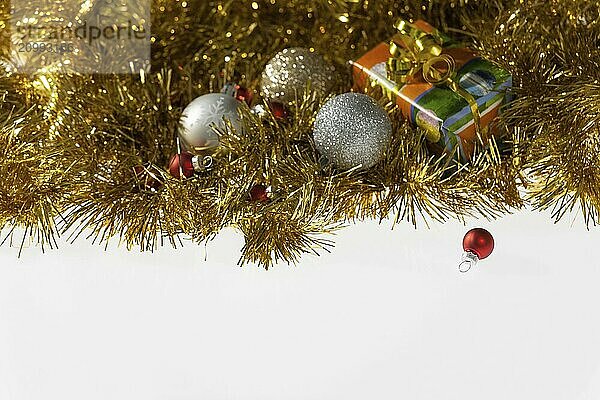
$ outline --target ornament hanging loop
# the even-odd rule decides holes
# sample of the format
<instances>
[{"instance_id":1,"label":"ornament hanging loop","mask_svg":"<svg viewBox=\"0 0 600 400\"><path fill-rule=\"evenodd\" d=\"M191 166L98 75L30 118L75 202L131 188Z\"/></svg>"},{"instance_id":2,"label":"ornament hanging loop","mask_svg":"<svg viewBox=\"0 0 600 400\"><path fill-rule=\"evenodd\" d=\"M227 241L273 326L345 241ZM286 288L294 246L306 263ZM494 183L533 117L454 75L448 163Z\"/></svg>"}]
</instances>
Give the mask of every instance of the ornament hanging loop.
<instances>
[{"instance_id":1,"label":"ornament hanging loop","mask_svg":"<svg viewBox=\"0 0 600 400\"><path fill-rule=\"evenodd\" d=\"M463 259L461 263L459 265L459 270L461 273L465 273L469 272L472 268L476 266L479 260L479 257L474 253L470 251L468 251L463 254Z\"/></svg>"}]
</instances>

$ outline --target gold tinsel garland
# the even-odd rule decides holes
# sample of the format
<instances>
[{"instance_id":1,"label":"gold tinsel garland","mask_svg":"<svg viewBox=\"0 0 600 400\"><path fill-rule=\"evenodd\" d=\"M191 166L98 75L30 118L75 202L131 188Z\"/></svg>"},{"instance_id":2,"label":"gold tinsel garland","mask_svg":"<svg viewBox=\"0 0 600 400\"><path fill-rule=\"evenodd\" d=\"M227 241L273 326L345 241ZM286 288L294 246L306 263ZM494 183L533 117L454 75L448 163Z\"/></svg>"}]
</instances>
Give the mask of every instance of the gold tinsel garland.
<instances>
[{"instance_id":1,"label":"gold tinsel garland","mask_svg":"<svg viewBox=\"0 0 600 400\"><path fill-rule=\"evenodd\" d=\"M150 251L166 242L177 247L186 237L198 242L210 240L224 227L237 227L246 237L240 262L255 262L267 267L278 261L296 262L301 254L329 248L332 244L325 235L350 222L367 218L427 223L472 215L495 218L529 204L538 209L553 209L556 219L578 206L590 224L598 221L600 206L600 50L600 19L598 2L569 0L502 1L498 0L379 1L359 0L268 0L258 1L156 0L152 2L152 74L133 75L86 75L48 70L25 76L13 72L10 35L1 35L0 54L4 72L0 80L0 224L8 238L16 226L43 244L53 246L59 233L73 239L82 236L105 244L114 236L127 245ZM443 159L428 153L420 133L409 126L383 97L373 92L389 110L394 120L394 138L382 163L367 172L330 173L322 171L310 136L314 118L324 100L308 93L292 110L291 121L280 121L270 114L264 119L248 114L246 131L223 134L212 171L186 181L172 178L165 170L171 155L176 152L177 123L184 107L197 95L218 90L221 83L234 79L255 90L264 65L276 52L287 47L310 47L327 56L340 73L339 84L332 94L346 91L352 86L350 71L346 64L392 34L396 18L425 19L449 33L471 42L484 56L506 67L515 77L516 100L500 121L508 136L511 150L501 153L495 146L479 152L472 162L450 173ZM257 183L272 187L271 203L249 203L248 192ZM8 1L1 0L0 11L3 27L8 26Z\"/></svg>"}]
</instances>

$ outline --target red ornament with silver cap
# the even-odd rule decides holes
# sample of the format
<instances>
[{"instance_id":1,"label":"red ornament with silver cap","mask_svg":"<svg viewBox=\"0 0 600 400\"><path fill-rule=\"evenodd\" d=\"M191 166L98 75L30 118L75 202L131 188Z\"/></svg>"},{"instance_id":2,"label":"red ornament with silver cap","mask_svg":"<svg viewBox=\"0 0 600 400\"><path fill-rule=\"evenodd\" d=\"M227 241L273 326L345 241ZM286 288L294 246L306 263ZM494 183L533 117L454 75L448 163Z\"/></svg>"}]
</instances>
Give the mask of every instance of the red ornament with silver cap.
<instances>
[{"instance_id":1,"label":"red ornament with silver cap","mask_svg":"<svg viewBox=\"0 0 600 400\"><path fill-rule=\"evenodd\" d=\"M468 272L472 267L476 266L479 260L483 260L491 255L495 247L494 239L490 232L482 228L476 228L468 231L463 240L463 248L465 252L463 256L463 259L459 266L459 270L464 273Z\"/></svg>"},{"instance_id":2,"label":"red ornament with silver cap","mask_svg":"<svg viewBox=\"0 0 600 400\"><path fill-rule=\"evenodd\" d=\"M194 174L204 172L212 166L213 160L211 156L200 156L192 154L188 152L183 152L175 155L171 159L169 165L169 173L175 178L179 179L183 177L186 178L191 178Z\"/></svg>"}]
</instances>

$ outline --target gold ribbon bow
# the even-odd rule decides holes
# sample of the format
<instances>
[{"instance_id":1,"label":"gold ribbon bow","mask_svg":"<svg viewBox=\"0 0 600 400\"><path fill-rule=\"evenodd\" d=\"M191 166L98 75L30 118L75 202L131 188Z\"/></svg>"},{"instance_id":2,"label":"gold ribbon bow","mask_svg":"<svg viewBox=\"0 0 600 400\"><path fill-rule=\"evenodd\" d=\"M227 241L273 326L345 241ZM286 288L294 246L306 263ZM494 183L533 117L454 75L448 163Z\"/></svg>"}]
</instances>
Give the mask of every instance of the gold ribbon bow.
<instances>
[{"instance_id":1,"label":"gold ribbon bow","mask_svg":"<svg viewBox=\"0 0 600 400\"><path fill-rule=\"evenodd\" d=\"M444 43L447 41L439 31L434 29L431 33L427 33L416 26L400 18L394 26L399 32L390 42L390 49L391 57L387 62L388 78L400 85L407 84L420 73L425 81L436 86L446 86L467 101L473 115L476 131L479 136L481 129L481 118L476 99L467 91L460 86L456 80L456 63L453 57L447 54L442 54Z\"/></svg>"}]
</instances>

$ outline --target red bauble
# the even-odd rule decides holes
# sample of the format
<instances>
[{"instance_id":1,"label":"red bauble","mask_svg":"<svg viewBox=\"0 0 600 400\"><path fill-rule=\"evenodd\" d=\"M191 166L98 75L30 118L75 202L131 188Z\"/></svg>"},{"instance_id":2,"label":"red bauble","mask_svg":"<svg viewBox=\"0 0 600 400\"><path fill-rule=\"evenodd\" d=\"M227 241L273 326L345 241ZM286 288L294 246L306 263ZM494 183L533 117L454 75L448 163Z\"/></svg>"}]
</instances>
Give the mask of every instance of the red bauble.
<instances>
[{"instance_id":1,"label":"red bauble","mask_svg":"<svg viewBox=\"0 0 600 400\"><path fill-rule=\"evenodd\" d=\"M259 184L260 185L255 185L250 191L250 197L251 201L256 202L265 202L269 201L268 189L265 185Z\"/></svg>"},{"instance_id":2,"label":"red bauble","mask_svg":"<svg viewBox=\"0 0 600 400\"><path fill-rule=\"evenodd\" d=\"M494 249L494 239L490 232L484 229L480 228L476 228L469 231L465 236L463 240L463 247L466 252L471 252L477 256L481 260L486 258L491 255Z\"/></svg>"},{"instance_id":3,"label":"red bauble","mask_svg":"<svg viewBox=\"0 0 600 400\"><path fill-rule=\"evenodd\" d=\"M183 173L183 177L189 178L193 176L195 171L192 160L193 160L194 155L187 152L182 152L184 153L174 155L171 159L169 165L169 171L171 175L175 178L180 178Z\"/></svg>"},{"instance_id":4,"label":"red bauble","mask_svg":"<svg viewBox=\"0 0 600 400\"><path fill-rule=\"evenodd\" d=\"M277 102L270 102L269 105L270 108L272 113L277 120L283 120L287 119L289 114L287 109L285 105L281 103Z\"/></svg>"},{"instance_id":5,"label":"red bauble","mask_svg":"<svg viewBox=\"0 0 600 400\"><path fill-rule=\"evenodd\" d=\"M154 166L150 164L140 165L134 167L134 171L137 178L145 189L151 190L152 189L157 191L161 188L163 184L160 178L160 172Z\"/></svg>"},{"instance_id":6,"label":"red bauble","mask_svg":"<svg viewBox=\"0 0 600 400\"><path fill-rule=\"evenodd\" d=\"M235 98L239 101L244 102L249 106L251 105L254 95L253 97L253 93L251 90L241 86L237 86L236 94Z\"/></svg>"}]
</instances>

